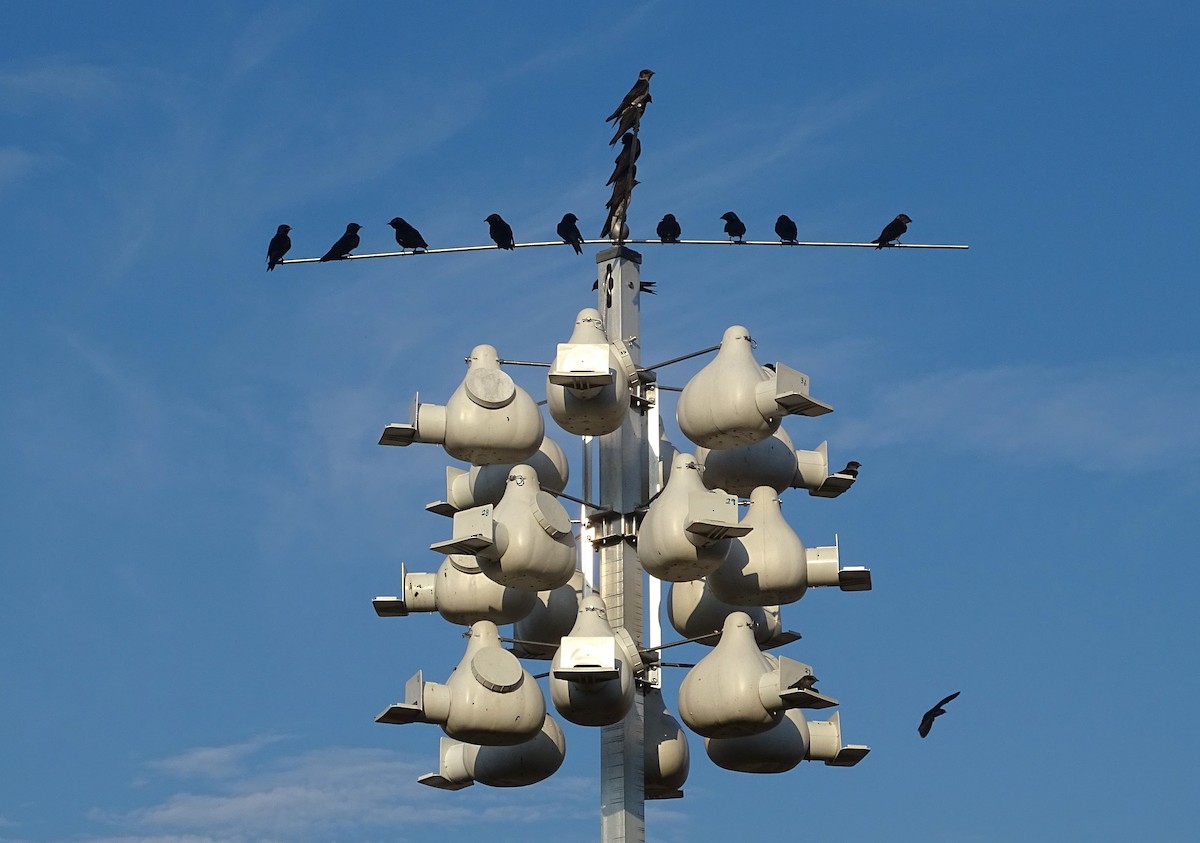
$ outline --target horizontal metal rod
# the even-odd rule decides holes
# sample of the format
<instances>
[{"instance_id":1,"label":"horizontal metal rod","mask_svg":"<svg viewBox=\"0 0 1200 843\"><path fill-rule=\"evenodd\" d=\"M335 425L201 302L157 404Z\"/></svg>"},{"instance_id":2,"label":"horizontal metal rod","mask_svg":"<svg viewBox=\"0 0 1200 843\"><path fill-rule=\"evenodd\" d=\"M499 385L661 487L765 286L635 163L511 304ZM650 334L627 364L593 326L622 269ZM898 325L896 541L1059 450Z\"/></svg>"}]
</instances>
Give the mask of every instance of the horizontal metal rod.
<instances>
[{"instance_id":1,"label":"horizontal metal rod","mask_svg":"<svg viewBox=\"0 0 1200 843\"><path fill-rule=\"evenodd\" d=\"M684 240L666 244L656 240L626 240L621 243L609 240L585 240L583 245L600 245L610 247L617 245L701 245L724 246L825 247L876 248L877 244L852 242L810 242L782 243L778 241ZM358 260L495 250L500 248L495 245L476 245L468 246L431 249L420 251L406 251L350 255L341 260ZM969 245L929 244L897 244L883 248L916 249L965 250ZM516 243L514 248L533 248L571 245L561 241ZM280 265L322 262L318 258L295 258L279 261Z\"/></svg>"},{"instance_id":2,"label":"horizontal metal rod","mask_svg":"<svg viewBox=\"0 0 1200 843\"><path fill-rule=\"evenodd\" d=\"M705 354L720 350L720 344L714 346L684 355L647 367L643 367L644 370L650 371L692 358Z\"/></svg>"},{"instance_id":3,"label":"horizontal metal rod","mask_svg":"<svg viewBox=\"0 0 1200 843\"><path fill-rule=\"evenodd\" d=\"M513 360L501 359L497 361L500 365L507 365L533 367L548 368L552 367L552 363L541 362L519 361ZM467 358L467 362L469 362L469 358Z\"/></svg>"},{"instance_id":4,"label":"horizontal metal rod","mask_svg":"<svg viewBox=\"0 0 1200 843\"><path fill-rule=\"evenodd\" d=\"M603 511L609 508L577 497L576 497L561 491L555 491L551 489L544 489L554 496L564 498L588 507L595 510Z\"/></svg>"},{"instance_id":5,"label":"horizontal metal rod","mask_svg":"<svg viewBox=\"0 0 1200 843\"><path fill-rule=\"evenodd\" d=\"M694 637L684 639L670 643L651 647L643 647L639 648L639 653L645 653L659 651L690 643L694 643L718 636L722 635L722 630L715 630L712 632Z\"/></svg>"}]
</instances>

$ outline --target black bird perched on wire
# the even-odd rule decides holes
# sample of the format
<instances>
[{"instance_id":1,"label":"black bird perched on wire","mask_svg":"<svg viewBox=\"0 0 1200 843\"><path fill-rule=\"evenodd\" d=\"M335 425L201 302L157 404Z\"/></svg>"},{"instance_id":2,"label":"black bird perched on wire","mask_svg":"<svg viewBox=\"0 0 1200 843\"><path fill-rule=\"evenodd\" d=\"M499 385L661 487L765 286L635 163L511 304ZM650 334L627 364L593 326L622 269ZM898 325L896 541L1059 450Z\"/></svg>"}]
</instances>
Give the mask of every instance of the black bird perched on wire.
<instances>
[{"instance_id":1,"label":"black bird perched on wire","mask_svg":"<svg viewBox=\"0 0 1200 843\"><path fill-rule=\"evenodd\" d=\"M363 227L356 223L350 223L341 237L320 260L321 262L344 259L355 249L360 245L360 238L357 232Z\"/></svg>"},{"instance_id":2,"label":"black bird perched on wire","mask_svg":"<svg viewBox=\"0 0 1200 843\"><path fill-rule=\"evenodd\" d=\"M399 217L395 217L387 224L395 230L395 239L402 249L421 250L428 250L428 245L418 230Z\"/></svg>"},{"instance_id":3,"label":"black bird perched on wire","mask_svg":"<svg viewBox=\"0 0 1200 843\"><path fill-rule=\"evenodd\" d=\"M514 250L515 246L514 236L511 227L497 214L493 213L484 220L489 223L489 233L491 238L500 249Z\"/></svg>"},{"instance_id":4,"label":"black bird perched on wire","mask_svg":"<svg viewBox=\"0 0 1200 843\"><path fill-rule=\"evenodd\" d=\"M610 146L614 145L625 133L631 131L636 133L640 127L640 121L644 113L645 107L653 100L647 93L644 102L632 105L624 109L621 115L616 132L610 141Z\"/></svg>"},{"instance_id":5,"label":"black bird perched on wire","mask_svg":"<svg viewBox=\"0 0 1200 843\"><path fill-rule=\"evenodd\" d=\"M287 225L279 225L275 234L269 244L267 254L267 271L272 271L290 249L292 244L288 233L292 228Z\"/></svg>"},{"instance_id":6,"label":"black bird perched on wire","mask_svg":"<svg viewBox=\"0 0 1200 843\"><path fill-rule=\"evenodd\" d=\"M632 106L640 106L649 100L649 87L650 79L654 74L654 70L644 69L640 71L638 79L613 113L606 118L606 122L610 122L619 118L626 109Z\"/></svg>"},{"instance_id":7,"label":"black bird perched on wire","mask_svg":"<svg viewBox=\"0 0 1200 843\"><path fill-rule=\"evenodd\" d=\"M774 230L779 237L781 242L793 244L797 242L798 238L798 228L796 223L786 215L780 215L776 222Z\"/></svg>"},{"instance_id":8,"label":"black bird perched on wire","mask_svg":"<svg viewBox=\"0 0 1200 843\"><path fill-rule=\"evenodd\" d=\"M724 229L732 241L741 242L747 230L745 225L734 212L727 212L719 218L726 221Z\"/></svg>"},{"instance_id":9,"label":"black bird perched on wire","mask_svg":"<svg viewBox=\"0 0 1200 843\"><path fill-rule=\"evenodd\" d=\"M871 242L875 244L877 249L881 249L885 246L892 246L894 241L907 232L907 225L913 221L905 214L901 213L885 226L879 237Z\"/></svg>"},{"instance_id":10,"label":"black bird perched on wire","mask_svg":"<svg viewBox=\"0 0 1200 843\"><path fill-rule=\"evenodd\" d=\"M662 219L657 226L656 231L662 243L677 243L681 235L681 229L680 225L673 214L667 213Z\"/></svg>"},{"instance_id":11,"label":"black bird perched on wire","mask_svg":"<svg viewBox=\"0 0 1200 843\"><path fill-rule=\"evenodd\" d=\"M584 239L577 226L578 218L572 213L566 213L556 228L557 235L565 242L569 244L573 247L576 254L583 254L582 245Z\"/></svg>"},{"instance_id":12,"label":"black bird perched on wire","mask_svg":"<svg viewBox=\"0 0 1200 843\"><path fill-rule=\"evenodd\" d=\"M929 733L935 719L940 716L946 713L942 707L946 704L955 699L961 692L957 691L952 694L939 701L936 705L924 714L918 728L918 732L922 738L926 737Z\"/></svg>"}]
</instances>

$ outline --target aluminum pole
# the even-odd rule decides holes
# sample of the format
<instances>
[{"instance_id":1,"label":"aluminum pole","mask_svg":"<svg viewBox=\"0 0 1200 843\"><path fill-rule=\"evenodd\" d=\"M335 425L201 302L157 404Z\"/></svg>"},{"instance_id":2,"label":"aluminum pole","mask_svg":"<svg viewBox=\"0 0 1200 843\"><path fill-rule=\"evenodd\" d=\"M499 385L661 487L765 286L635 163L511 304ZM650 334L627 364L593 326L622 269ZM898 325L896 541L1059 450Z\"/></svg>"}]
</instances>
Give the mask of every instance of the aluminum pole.
<instances>
[{"instance_id":1,"label":"aluminum pole","mask_svg":"<svg viewBox=\"0 0 1200 843\"><path fill-rule=\"evenodd\" d=\"M600 438L599 499L612 509L605 535L627 537L603 542L599 554L599 589L612 627L623 627L640 648L643 644L643 572L631 540L634 528L635 509L648 499L647 417L639 406L631 408L621 428ZM644 780L644 696L639 687L631 710L621 722L601 728L601 819L603 843L645 843ZM621 245L597 254L599 309L609 341L622 343L635 366L640 362L640 254Z\"/></svg>"}]
</instances>

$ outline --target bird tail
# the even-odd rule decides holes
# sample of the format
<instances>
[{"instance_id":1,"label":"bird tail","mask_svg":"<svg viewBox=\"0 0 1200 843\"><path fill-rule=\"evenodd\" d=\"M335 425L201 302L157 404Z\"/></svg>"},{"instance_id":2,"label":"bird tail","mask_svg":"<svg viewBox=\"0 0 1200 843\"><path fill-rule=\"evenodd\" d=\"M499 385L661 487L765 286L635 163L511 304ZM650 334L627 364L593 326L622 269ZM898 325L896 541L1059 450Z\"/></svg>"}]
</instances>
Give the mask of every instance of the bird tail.
<instances>
[{"instance_id":1,"label":"bird tail","mask_svg":"<svg viewBox=\"0 0 1200 843\"><path fill-rule=\"evenodd\" d=\"M583 252L581 245L577 242L573 242L572 245L576 254L582 254Z\"/></svg>"}]
</instances>

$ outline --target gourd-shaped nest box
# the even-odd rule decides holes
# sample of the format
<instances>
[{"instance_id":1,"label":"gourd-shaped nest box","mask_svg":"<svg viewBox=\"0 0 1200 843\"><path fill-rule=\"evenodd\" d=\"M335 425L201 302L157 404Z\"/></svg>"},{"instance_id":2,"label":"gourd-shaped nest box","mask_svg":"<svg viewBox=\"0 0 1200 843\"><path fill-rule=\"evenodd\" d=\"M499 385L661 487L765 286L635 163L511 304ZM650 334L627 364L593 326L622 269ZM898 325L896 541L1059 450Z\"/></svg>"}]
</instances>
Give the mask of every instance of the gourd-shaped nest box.
<instances>
[{"instance_id":1,"label":"gourd-shaped nest box","mask_svg":"<svg viewBox=\"0 0 1200 843\"><path fill-rule=\"evenodd\" d=\"M759 364L753 355L751 334L741 325L726 329L717 355L686 384L677 403L677 419L680 429L691 441L705 448L729 448L756 443L770 436L779 428L782 417L788 414L819 415L833 411L831 407L808 396L809 383L808 376L782 364L767 367Z\"/></svg>"},{"instance_id":2,"label":"gourd-shaped nest box","mask_svg":"<svg viewBox=\"0 0 1200 843\"><path fill-rule=\"evenodd\" d=\"M651 503L638 529L638 558L646 571L659 579L675 582L697 579L717 569L729 553L732 537L746 534L747 528L737 522L737 498L718 490L709 492L703 485L695 459L692 454L675 454L667 483L660 495Z\"/></svg>"},{"instance_id":3,"label":"gourd-shaped nest box","mask_svg":"<svg viewBox=\"0 0 1200 843\"><path fill-rule=\"evenodd\" d=\"M516 463L528 458L537 451L544 433L544 425L540 411L532 397L501 369L496 349L487 344L476 346L468 359L468 372L445 406L419 403L419 398L414 400L411 422L388 425L381 436L380 444L405 446L414 442L441 444L450 456L473 464Z\"/></svg>"},{"instance_id":4,"label":"gourd-shaped nest box","mask_svg":"<svg viewBox=\"0 0 1200 843\"><path fill-rule=\"evenodd\" d=\"M635 645L625 630L614 630L609 624L604 602L598 595L592 594L582 599L576 621L569 635L563 638L551 664L549 682L552 703L562 716L573 723L586 726L601 726L613 724L623 719L633 703L635 674L644 667Z\"/></svg>"},{"instance_id":5,"label":"gourd-shaped nest box","mask_svg":"<svg viewBox=\"0 0 1200 843\"><path fill-rule=\"evenodd\" d=\"M808 585L807 565L804 544L783 517L778 496L774 489L763 485L751 493L749 509L741 524L752 527L748 535L734 540L725 562L707 577L708 586L716 597L727 603L739 606L760 606L786 604L801 599Z\"/></svg>"},{"instance_id":6,"label":"gourd-shaped nest box","mask_svg":"<svg viewBox=\"0 0 1200 843\"><path fill-rule=\"evenodd\" d=\"M543 695L535 680L521 665L515 656L502 648L496 624L481 620L471 627L468 644L463 658L444 684L425 682L420 671L406 683L405 702L390 706L376 718L377 722L400 724L418 722L439 724L448 736L464 742L490 746L508 746L522 743L533 737L542 727L546 712Z\"/></svg>"},{"instance_id":7,"label":"gourd-shaped nest box","mask_svg":"<svg viewBox=\"0 0 1200 843\"><path fill-rule=\"evenodd\" d=\"M628 412L630 399L628 376L604 332L599 311L587 307L578 314L573 332L568 342L558 345L555 361L547 376L547 405L552 417L561 428L577 435L602 435L618 430Z\"/></svg>"}]
</instances>

